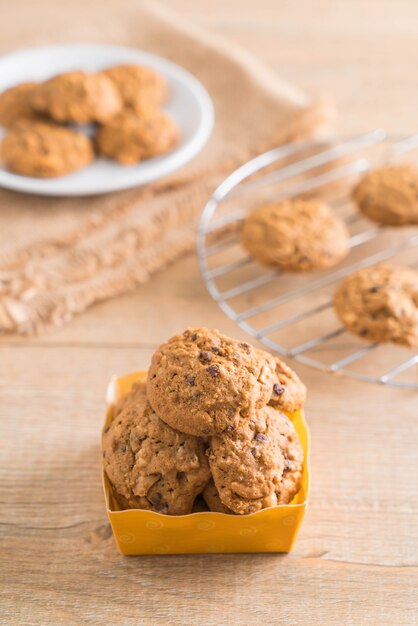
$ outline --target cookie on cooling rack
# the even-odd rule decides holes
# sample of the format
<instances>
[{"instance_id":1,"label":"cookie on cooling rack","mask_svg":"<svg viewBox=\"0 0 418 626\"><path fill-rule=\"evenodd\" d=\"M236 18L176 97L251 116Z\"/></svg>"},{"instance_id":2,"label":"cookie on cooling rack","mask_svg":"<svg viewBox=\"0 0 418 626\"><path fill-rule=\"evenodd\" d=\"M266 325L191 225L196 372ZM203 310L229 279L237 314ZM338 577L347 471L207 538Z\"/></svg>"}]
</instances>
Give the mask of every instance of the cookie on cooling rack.
<instances>
[{"instance_id":1,"label":"cookie on cooling rack","mask_svg":"<svg viewBox=\"0 0 418 626\"><path fill-rule=\"evenodd\" d=\"M45 122L20 122L9 131L1 145L1 156L6 168L16 173L27 176L43 178L58 177L87 166L94 158L93 146L88 137L72 129Z\"/></svg>"},{"instance_id":2,"label":"cookie on cooling rack","mask_svg":"<svg viewBox=\"0 0 418 626\"><path fill-rule=\"evenodd\" d=\"M418 272L404 267L385 263L357 271L346 278L339 286L334 296L334 305L336 313L344 325L351 331L363 338L375 342L392 342L409 346L418 346Z\"/></svg>"},{"instance_id":3,"label":"cookie on cooling rack","mask_svg":"<svg viewBox=\"0 0 418 626\"><path fill-rule=\"evenodd\" d=\"M330 208L322 201L314 199L301 199L297 198L259 207L248 215L244 222L241 235L241 243L254 259L264 265L276 267L280 269L298 272L325 268L335 265L347 255L349 250L349 235L345 223L333 214Z\"/></svg>"},{"instance_id":4,"label":"cookie on cooling rack","mask_svg":"<svg viewBox=\"0 0 418 626\"><path fill-rule=\"evenodd\" d=\"M411 164L398 164L385 166L367 173L353 190L353 197L361 212L374 221L386 225L398 226L412 224L418 224L418 169Z\"/></svg>"}]
</instances>

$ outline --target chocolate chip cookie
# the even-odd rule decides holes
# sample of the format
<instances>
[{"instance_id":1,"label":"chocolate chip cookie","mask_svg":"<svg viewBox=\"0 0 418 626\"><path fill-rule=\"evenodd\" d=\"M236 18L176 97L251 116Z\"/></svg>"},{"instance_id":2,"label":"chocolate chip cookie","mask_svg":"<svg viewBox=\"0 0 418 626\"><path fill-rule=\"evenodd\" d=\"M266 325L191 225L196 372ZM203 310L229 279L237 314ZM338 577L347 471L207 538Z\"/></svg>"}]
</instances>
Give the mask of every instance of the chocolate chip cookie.
<instances>
[{"instance_id":1,"label":"chocolate chip cookie","mask_svg":"<svg viewBox=\"0 0 418 626\"><path fill-rule=\"evenodd\" d=\"M34 82L25 82L10 88L0 94L0 125L9 128L22 120L35 120L39 119L39 115L34 111L30 103L30 98L38 84Z\"/></svg>"},{"instance_id":2,"label":"chocolate chip cookie","mask_svg":"<svg viewBox=\"0 0 418 626\"><path fill-rule=\"evenodd\" d=\"M418 273L413 270L391 264L385 263L357 271L349 276L339 285L334 296L334 305L336 313L342 322L349 330L363 338L375 342L392 342L409 346L418 346Z\"/></svg>"},{"instance_id":3,"label":"chocolate chip cookie","mask_svg":"<svg viewBox=\"0 0 418 626\"><path fill-rule=\"evenodd\" d=\"M27 122L20 122L9 131L1 145L1 157L5 167L13 172L27 176L44 178L61 176L87 166L93 160L94 154L91 141L84 135L71 129L44 122L31 123Z\"/></svg>"},{"instance_id":4,"label":"chocolate chip cookie","mask_svg":"<svg viewBox=\"0 0 418 626\"><path fill-rule=\"evenodd\" d=\"M285 363L280 359L275 357L276 368L275 372L276 376L276 381L273 386L272 395L269 404L280 410L292 413L296 411L302 407L306 399L306 388L296 373Z\"/></svg>"},{"instance_id":5,"label":"chocolate chip cookie","mask_svg":"<svg viewBox=\"0 0 418 626\"><path fill-rule=\"evenodd\" d=\"M150 104L156 107L160 106L166 101L168 94L168 88L166 80L159 74L150 68L129 64L127 65L120 65L106 69L103 73L110 78L118 90L122 99L125 109L129 109L137 112L141 112L143 105Z\"/></svg>"},{"instance_id":6,"label":"chocolate chip cookie","mask_svg":"<svg viewBox=\"0 0 418 626\"><path fill-rule=\"evenodd\" d=\"M151 107L144 107L140 113L128 111L118 115L100 128L96 137L97 147L100 154L115 160L125 165L130 165L149 158L158 156L172 149L178 141L179 136L178 129L174 121L164 113Z\"/></svg>"},{"instance_id":7,"label":"chocolate chip cookie","mask_svg":"<svg viewBox=\"0 0 418 626\"><path fill-rule=\"evenodd\" d=\"M212 437L210 442L209 461L213 479L221 501L227 507L237 514L249 514L265 508L290 502L299 489L302 474L303 452L296 431L288 418L272 407L266 405L252 414L250 419L236 418L233 430Z\"/></svg>"},{"instance_id":8,"label":"chocolate chip cookie","mask_svg":"<svg viewBox=\"0 0 418 626\"><path fill-rule=\"evenodd\" d=\"M264 265L276 267L280 269L299 272L325 268L335 265L347 255L349 250L349 235L345 223L333 214L330 208L323 201L312 199L290 199L278 203L262 206L250 213L244 222L241 234L241 243L254 259Z\"/></svg>"},{"instance_id":9,"label":"chocolate chip cookie","mask_svg":"<svg viewBox=\"0 0 418 626\"><path fill-rule=\"evenodd\" d=\"M150 403L157 414L172 427L189 434L204 436L221 432L228 428L236 414L248 415L251 411L266 404L270 399L275 379L275 362L271 355L257 351L248 343L235 340L223 335L219 331L202 328L191 328L171 339L157 350L152 358L147 384L147 392Z\"/></svg>"},{"instance_id":10,"label":"chocolate chip cookie","mask_svg":"<svg viewBox=\"0 0 418 626\"><path fill-rule=\"evenodd\" d=\"M136 508L147 509L170 515L182 515L191 513L196 494L201 493L210 480L210 472L203 440L174 430L157 416L147 401L145 383L137 383L121 405L116 409L114 419L104 431L102 441L104 469L112 485L116 499L123 508Z\"/></svg>"},{"instance_id":11,"label":"chocolate chip cookie","mask_svg":"<svg viewBox=\"0 0 418 626\"><path fill-rule=\"evenodd\" d=\"M212 479L202 493L204 500L209 508L210 511L228 514L234 514L234 512L223 504L221 500L217 489Z\"/></svg>"},{"instance_id":12,"label":"chocolate chip cookie","mask_svg":"<svg viewBox=\"0 0 418 626\"><path fill-rule=\"evenodd\" d=\"M413 164L398 164L385 166L367 173L353 191L353 197L362 213L374 221L386 225L400 226L410 224L418 224L418 170Z\"/></svg>"},{"instance_id":13,"label":"chocolate chip cookie","mask_svg":"<svg viewBox=\"0 0 418 626\"><path fill-rule=\"evenodd\" d=\"M122 100L117 89L112 81L103 74L92 74L82 71L73 71L57 75L39 86L33 93L31 99L31 105L39 113L44 114L58 122L72 122L81 124L105 122L122 110L123 106Z\"/></svg>"}]
</instances>

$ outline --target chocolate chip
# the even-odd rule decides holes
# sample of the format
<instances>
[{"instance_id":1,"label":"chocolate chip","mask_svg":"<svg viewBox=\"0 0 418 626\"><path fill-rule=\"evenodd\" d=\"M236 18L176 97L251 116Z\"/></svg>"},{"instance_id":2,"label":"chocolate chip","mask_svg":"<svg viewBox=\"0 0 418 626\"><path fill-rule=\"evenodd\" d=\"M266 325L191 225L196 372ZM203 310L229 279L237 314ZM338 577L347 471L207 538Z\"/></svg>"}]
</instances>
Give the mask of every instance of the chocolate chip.
<instances>
[{"instance_id":1,"label":"chocolate chip","mask_svg":"<svg viewBox=\"0 0 418 626\"><path fill-rule=\"evenodd\" d=\"M191 336L191 340L194 341L196 341L197 337L197 334L195 333L194 332Z\"/></svg>"},{"instance_id":2,"label":"chocolate chip","mask_svg":"<svg viewBox=\"0 0 418 626\"><path fill-rule=\"evenodd\" d=\"M161 511L167 508L167 504L163 499L160 493L154 493L149 499L149 500L153 506L155 511Z\"/></svg>"},{"instance_id":3,"label":"chocolate chip","mask_svg":"<svg viewBox=\"0 0 418 626\"><path fill-rule=\"evenodd\" d=\"M242 349L248 353L250 353L251 347L250 345L244 342L243 341L240 345Z\"/></svg>"},{"instance_id":4,"label":"chocolate chip","mask_svg":"<svg viewBox=\"0 0 418 626\"><path fill-rule=\"evenodd\" d=\"M207 372L213 377L218 377L220 373L218 366L214 365L212 365L207 368Z\"/></svg>"},{"instance_id":5,"label":"chocolate chip","mask_svg":"<svg viewBox=\"0 0 418 626\"><path fill-rule=\"evenodd\" d=\"M284 393L286 389L283 385L277 383L273 385L273 393L278 396L280 396Z\"/></svg>"},{"instance_id":6,"label":"chocolate chip","mask_svg":"<svg viewBox=\"0 0 418 626\"><path fill-rule=\"evenodd\" d=\"M257 453L257 450L254 448L252 448L250 452L251 452L251 454L255 457Z\"/></svg>"},{"instance_id":7,"label":"chocolate chip","mask_svg":"<svg viewBox=\"0 0 418 626\"><path fill-rule=\"evenodd\" d=\"M378 286L374 286L369 289L370 294L371 293L377 293L379 291L379 287Z\"/></svg>"},{"instance_id":8,"label":"chocolate chip","mask_svg":"<svg viewBox=\"0 0 418 626\"><path fill-rule=\"evenodd\" d=\"M202 362L207 363L211 362L212 358L212 353L207 351L204 351L199 353L199 358Z\"/></svg>"},{"instance_id":9,"label":"chocolate chip","mask_svg":"<svg viewBox=\"0 0 418 626\"><path fill-rule=\"evenodd\" d=\"M265 434L261 433L257 433L254 438L257 441L268 441L268 437Z\"/></svg>"},{"instance_id":10,"label":"chocolate chip","mask_svg":"<svg viewBox=\"0 0 418 626\"><path fill-rule=\"evenodd\" d=\"M164 502L162 502L158 505L154 505L154 509L156 512L160 512L165 511L168 507L168 505Z\"/></svg>"},{"instance_id":11,"label":"chocolate chip","mask_svg":"<svg viewBox=\"0 0 418 626\"><path fill-rule=\"evenodd\" d=\"M359 334L364 337L368 335L368 329L362 328L364 329L361 329Z\"/></svg>"},{"instance_id":12,"label":"chocolate chip","mask_svg":"<svg viewBox=\"0 0 418 626\"><path fill-rule=\"evenodd\" d=\"M233 424L228 424L228 426L226 427L224 432L229 433L236 431L235 430L235 425Z\"/></svg>"},{"instance_id":13,"label":"chocolate chip","mask_svg":"<svg viewBox=\"0 0 418 626\"><path fill-rule=\"evenodd\" d=\"M189 375L187 375L186 378L186 382L191 386L195 386L196 383L195 378L196 377Z\"/></svg>"},{"instance_id":14,"label":"chocolate chip","mask_svg":"<svg viewBox=\"0 0 418 626\"><path fill-rule=\"evenodd\" d=\"M221 352L219 348L215 346L212 346L211 349L211 351L215 354L219 355Z\"/></svg>"},{"instance_id":15,"label":"chocolate chip","mask_svg":"<svg viewBox=\"0 0 418 626\"><path fill-rule=\"evenodd\" d=\"M120 450L122 454L125 454L127 450L127 448L126 444L121 444L120 446Z\"/></svg>"},{"instance_id":16,"label":"chocolate chip","mask_svg":"<svg viewBox=\"0 0 418 626\"><path fill-rule=\"evenodd\" d=\"M107 433L109 431L110 427L111 426L107 426L104 430L104 433Z\"/></svg>"}]
</instances>

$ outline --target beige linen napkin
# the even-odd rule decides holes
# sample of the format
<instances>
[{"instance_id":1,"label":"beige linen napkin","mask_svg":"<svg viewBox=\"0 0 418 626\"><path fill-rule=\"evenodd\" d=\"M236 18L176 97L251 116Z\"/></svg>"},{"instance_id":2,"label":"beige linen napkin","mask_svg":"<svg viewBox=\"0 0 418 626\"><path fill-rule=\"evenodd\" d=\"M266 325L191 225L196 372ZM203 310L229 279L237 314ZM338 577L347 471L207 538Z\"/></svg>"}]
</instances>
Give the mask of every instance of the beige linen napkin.
<instances>
[{"instance_id":1,"label":"beige linen napkin","mask_svg":"<svg viewBox=\"0 0 418 626\"><path fill-rule=\"evenodd\" d=\"M34 44L64 42L97 42L130 46L150 51L175 61L189 70L206 86L214 101L216 116L215 130L208 144L198 157L171 177L151 186L114 194L84 198L48 198L31 196L0 190L0 332L35 334L49 324L61 324L96 302L131 290L180 256L193 250L197 220L204 203L226 173L258 152L285 142L317 135L329 124L329 107L311 102L308 97L281 80L244 52L179 20L162 7L151 3L114 0L88 3L72 0L71 3L47 2L25 3L25 11L9 6L7 23L0 25L0 48L3 52Z\"/></svg>"}]
</instances>

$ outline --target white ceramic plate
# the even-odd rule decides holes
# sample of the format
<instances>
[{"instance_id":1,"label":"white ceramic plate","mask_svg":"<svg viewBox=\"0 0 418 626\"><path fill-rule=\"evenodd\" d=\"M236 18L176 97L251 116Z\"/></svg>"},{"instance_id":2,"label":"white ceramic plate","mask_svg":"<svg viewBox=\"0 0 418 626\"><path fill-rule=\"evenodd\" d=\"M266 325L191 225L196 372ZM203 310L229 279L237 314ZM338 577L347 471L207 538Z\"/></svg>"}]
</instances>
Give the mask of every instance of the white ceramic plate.
<instances>
[{"instance_id":1,"label":"white ceramic plate","mask_svg":"<svg viewBox=\"0 0 418 626\"><path fill-rule=\"evenodd\" d=\"M122 166L110 160L100 158L87 168L60 178L40 179L13 174L0 167L0 186L18 191L37 194L62 196L96 194L119 190L145 184L158 179L176 170L192 159L203 148L210 136L214 121L214 111L211 99L202 84L188 72L174 63L154 55L133 49L116 46L75 44L32 48L0 57L0 92L20 82L31 80L42 81L60 72L79 69L94 71L122 63L135 63L153 68L167 78L170 89L170 97L164 109L176 120L182 136L177 147L165 155L130 166Z\"/></svg>"}]
</instances>

